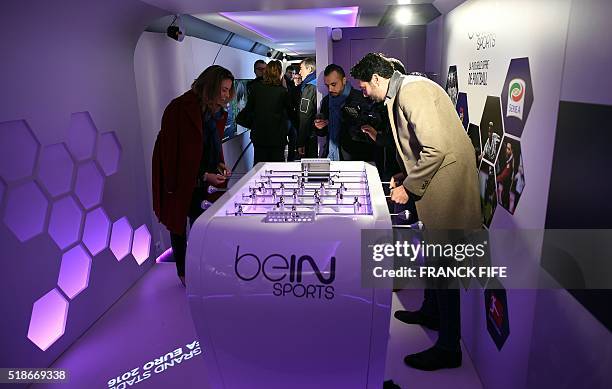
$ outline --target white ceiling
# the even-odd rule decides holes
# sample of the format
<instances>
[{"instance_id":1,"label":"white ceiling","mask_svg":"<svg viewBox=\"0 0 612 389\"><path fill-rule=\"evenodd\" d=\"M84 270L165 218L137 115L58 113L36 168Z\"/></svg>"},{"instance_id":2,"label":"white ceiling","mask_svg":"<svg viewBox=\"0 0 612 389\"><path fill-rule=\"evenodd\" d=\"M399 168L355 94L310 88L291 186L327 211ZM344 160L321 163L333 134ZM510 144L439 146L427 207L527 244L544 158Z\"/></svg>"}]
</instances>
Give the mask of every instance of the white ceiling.
<instances>
[{"instance_id":1,"label":"white ceiling","mask_svg":"<svg viewBox=\"0 0 612 389\"><path fill-rule=\"evenodd\" d=\"M141 0L141 1L175 13L199 14L203 13L222 12L263 11L293 9L322 8L347 7L353 6L368 7L379 7L384 11L385 6L398 4L398 0L229 0L221 1L199 0ZM412 0L411 4L433 3L435 0ZM442 2L461 2L464 0L442 0Z\"/></svg>"},{"instance_id":2,"label":"white ceiling","mask_svg":"<svg viewBox=\"0 0 612 389\"><path fill-rule=\"evenodd\" d=\"M302 55L315 53L314 28L319 26L340 27L347 27L346 15L330 15L323 12L312 15L313 8L359 7L358 26L376 26L389 5L394 5L407 3L401 0L236 0L214 1L192 0L139 0L166 10L172 13L181 13L190 14L207 22L278 50L292 54ZM465 0L411 0L410 4L432 3L442 14L447 13ZM231 20L219 13L224 13L235 20Z\"/></svg>"},{"instance_id":3,"label":"white ceiling","mask_svg":"<svg viewBox=\"0 0 612 389\"><path fill-rule=\"evenodd\" d=\"M194 16L223 28L266 44L278 50L292 54L311 54L315 52L315 44L314 39L316 27L324 26L337 27L352 27L356 26L358 7L343 7L337 8L300 9L220 13L196 14Z\"/></svg>"}]
</instances>

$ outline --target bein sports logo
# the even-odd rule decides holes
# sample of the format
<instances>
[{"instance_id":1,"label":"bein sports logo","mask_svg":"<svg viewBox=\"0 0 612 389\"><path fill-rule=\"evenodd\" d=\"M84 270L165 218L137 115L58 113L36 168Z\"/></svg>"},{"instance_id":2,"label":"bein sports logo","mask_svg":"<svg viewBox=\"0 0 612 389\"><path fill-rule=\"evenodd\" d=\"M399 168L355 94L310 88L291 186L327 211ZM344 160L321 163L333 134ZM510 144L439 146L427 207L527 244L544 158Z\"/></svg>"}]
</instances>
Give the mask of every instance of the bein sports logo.
<instances>
[{"instance_id":1,"label":"bein sports logo","mask_svg":"<svg viewBox=\"0 0 612 389\"><path fill-rule=\"evenodd\" d=\"M484 50L494 48L496 44L496 34L491 32L487 32L481 31L483 32L468 32L468 39L472 41L475 36L476 38L476 50Z\"/></svg>"},{"instance_id":2,"label":"bein sports logo","mask_svg":"<svg viewBox=\"0 0 612 389\"><path fill-rule=\"evenodd\" d=\"M261 260L258 256L252 253L240 254L240 246L237 246L234 269L237 276L241 281L250 282L261 276L266 280L272 283L273 295L283 297L290 295L299 298L325 299L330 300L334 298L334 289L332 285L335 279L335 268L336 258L331 256L329 272L322 271L313 258L307 254L299 256L292 254L289 259L285 256L277 253L271 254ZM315 283L304 284L302 281L304 275L314 275ZM310 267L309 271L306 266Z\"/></svg>"},{"instance_id":3,"label":"bein sports logo","mask_svg":"<svg viewBox=\"0 0 612 389\"><path fill-rule=\"evenodd\" d=\"M525 97L526 85L524 79L516 78L510 81L508 89L508 103L506 115L508 117L516 117L521 120L523 119L523 110Z\"/></svg>"}]
</instances>

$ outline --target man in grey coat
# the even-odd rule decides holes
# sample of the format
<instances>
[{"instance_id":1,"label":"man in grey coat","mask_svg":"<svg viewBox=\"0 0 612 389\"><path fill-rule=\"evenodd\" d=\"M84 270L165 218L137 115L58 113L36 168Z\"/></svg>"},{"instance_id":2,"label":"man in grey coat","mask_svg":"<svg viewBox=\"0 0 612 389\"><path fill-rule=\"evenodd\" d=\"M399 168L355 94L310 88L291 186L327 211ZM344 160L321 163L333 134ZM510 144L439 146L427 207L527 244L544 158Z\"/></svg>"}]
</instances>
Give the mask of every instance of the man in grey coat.
<instances>
[{"instance_id":1,"label":"man in grey coat","mask_svg":"<svg viewBox=\"0 0 612 389\"><path fill-rule=\"evenodd\" d=\"M399 185L392 181L391 201L405 205L410 197L416 200L417 214L427 230L471 230L481 228L481 212L474 149L449 97L441 87L434 82L423 77L399 74L382 54L369 53L351 69L351 74L358 82L364 94L376 101L385 101L393 135L406 179ZM434 347L419 353L407 356L404 360L409 366L423 370L434 370L461 366L459 289L426 289L424 302L420 310L415 312L399 311L394 314L396 318L409 324L420 324L439 331L438 339Z\"/></svg>"}]
</instances>

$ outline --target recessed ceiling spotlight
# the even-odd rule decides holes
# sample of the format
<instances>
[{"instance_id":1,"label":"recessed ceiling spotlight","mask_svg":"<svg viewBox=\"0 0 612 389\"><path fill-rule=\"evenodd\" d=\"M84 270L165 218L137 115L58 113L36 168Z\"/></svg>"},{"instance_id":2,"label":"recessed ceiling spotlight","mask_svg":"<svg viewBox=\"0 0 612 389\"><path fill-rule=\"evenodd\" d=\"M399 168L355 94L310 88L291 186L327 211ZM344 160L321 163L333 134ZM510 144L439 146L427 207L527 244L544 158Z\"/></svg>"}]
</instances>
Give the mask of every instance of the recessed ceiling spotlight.
<instances>
[{"instance_id":1,"label":"recessed ceiling spotlight","mask_svg":"<svg viewBox=\"0 0 612 389\"><path fill-rule=\"evenodd\" d=\"M412 0L397 0L398 5L402 5L411 4Z\"/></svg>"},{"instance_id":2,"label":"recessed ceiling spotlight","mask_svg":"<svg viewBox=\"0 0 612 389\"><path fill-rule=\"evenodd\" d=\"M395 13L395 19L396 23L404 25L407 25L411 23L413 19L413 11L406 7L400 7Z\"/></svg>"}]
</instances>

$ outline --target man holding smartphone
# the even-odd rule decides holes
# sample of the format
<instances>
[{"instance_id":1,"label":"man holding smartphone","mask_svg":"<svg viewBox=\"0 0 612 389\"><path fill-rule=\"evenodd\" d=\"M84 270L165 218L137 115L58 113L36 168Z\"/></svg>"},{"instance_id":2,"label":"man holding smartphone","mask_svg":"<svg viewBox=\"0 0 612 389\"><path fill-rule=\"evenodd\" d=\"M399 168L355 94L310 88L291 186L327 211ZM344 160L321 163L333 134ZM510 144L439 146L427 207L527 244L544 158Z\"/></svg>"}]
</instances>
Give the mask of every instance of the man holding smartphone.
<instances>
[{"instance_id":1,"label":"man holding smartphone","mask_svg":"<svg viewBox=\"0 0 612 389\"><path fill-rule=\"evenodd\" d=\"M361 125L357 117L362 109L370 104L360 91L354 88L347 82L344 70L340 65L330 64L324 69L324 81L329 93L321 101L320 113L315 116L314 125L318 136L327 137L326 145L321 155L331 160L364 161L374 161L376 156L376 145L361 132ZM348 112L354 112L353 118Z\"/></svg>"}]
</instances>

